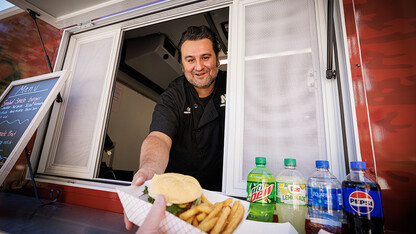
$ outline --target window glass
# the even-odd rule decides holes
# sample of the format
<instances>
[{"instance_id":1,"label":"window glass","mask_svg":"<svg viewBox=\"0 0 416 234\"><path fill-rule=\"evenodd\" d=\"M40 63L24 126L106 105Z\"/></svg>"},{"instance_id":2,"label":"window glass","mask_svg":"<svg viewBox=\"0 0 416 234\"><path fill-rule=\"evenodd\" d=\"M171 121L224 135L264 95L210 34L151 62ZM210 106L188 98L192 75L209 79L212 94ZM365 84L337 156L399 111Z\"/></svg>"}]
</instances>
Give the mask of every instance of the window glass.
<instances>
[{"instance_id":1,"label":"window glass","mask_svg":"<svg viewBox=\"0 0 416 234\"><path fill-rule=\"evenodd\" d=\"M282 171L284 158L297 158L297 168L307 177L313 173L315 160L326 158L324 130L323 105L321 91L319 58L313 1L303 0L297 1L270 1L246 6L245 11L245 35L244 80L244 112L243 163L242 178L246 178L247 174L255 165L255 157L262 156L267 157L267 167L276 175Z\"/></svg>"}]
</instances>

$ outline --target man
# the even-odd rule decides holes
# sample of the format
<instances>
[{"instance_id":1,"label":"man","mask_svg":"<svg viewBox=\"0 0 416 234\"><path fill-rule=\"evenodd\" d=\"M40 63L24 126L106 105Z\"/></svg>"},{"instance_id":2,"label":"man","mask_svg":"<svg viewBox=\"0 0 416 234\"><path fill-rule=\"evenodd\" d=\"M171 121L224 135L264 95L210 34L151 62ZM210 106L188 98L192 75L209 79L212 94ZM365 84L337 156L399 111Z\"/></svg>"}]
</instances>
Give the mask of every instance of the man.
<instances>
[{"instance_id":1,"label":"man","mask_svg":"<svg viewBox=\"0 0 416 234\"><path fill-rule=\"evenodd\" d=\"M134 176L133 183L140 186L145 181L151 179L155 173L160 174L166 172L176 172L193 176L198 180L204 189L221 191L223 155L223 144L225 109L226 73L218 70L219 64L219 45L215 34L206 26L197 27L191 26L183 34L179 44L182 67L184 75L173 81L161 96L155 108L149 134L144 141L141 148L140 169Z\"/></svg>"},{"instance_id":2,"label":"man","mask_svg":"<svg viewBox=\"0 0 416 234\"><path fill-rule=\"evenodd\" d=\"M140 169L134 176L132 183L138 186L151 179L154 174L161 174L165 172L175 172L194 176L200 183L203 188L210 190L220 191L222 187L223 153L223 147L225 111L226 73L218 69L220 64L218 55L220 50L216 35L207 26L190 26L182 35L179 45L182 67L184 75L173 81L161 96L155 108L149 134L143 142L141 150L140 163ZM131 230L132 224L125 218L127 229Z\"/></svg>"}]
</instances>

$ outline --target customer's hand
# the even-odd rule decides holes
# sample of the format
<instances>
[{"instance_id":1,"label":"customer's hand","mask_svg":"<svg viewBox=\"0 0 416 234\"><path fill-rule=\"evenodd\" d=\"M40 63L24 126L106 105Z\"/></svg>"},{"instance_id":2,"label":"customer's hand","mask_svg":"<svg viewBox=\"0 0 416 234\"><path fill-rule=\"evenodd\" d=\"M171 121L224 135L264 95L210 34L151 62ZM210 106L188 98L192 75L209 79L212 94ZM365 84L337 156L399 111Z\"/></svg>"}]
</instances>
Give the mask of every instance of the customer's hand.
<instances>
[{"instance_id":1,"label":"customer's hand","mask_svg":"<svg viewBox=\"0 0 416 234\"><path fill-rule=\"evenodd\" d=\"M165 199L163 195L159 194L156 198L151 209L145 219L142 225L141 225L136 233L141 234L145 234L149 233L151 234L155 233L159 233L159 226L165 215L166 208L166 204Z\"/></svg>"},{"instance_id":2,"label":"customer's hand","mask_svg":"<svg viewBox=\"0 0 416 234\"><path fill-rule=\"evenodd\" d=\"M152 179L155 173L156 172L152 169L148 168L141 168L134 176L133 178L132 185L140 186L140 185L144 184L145 181ZM124 218L125 226L127 230L132 230L134 226L134 224L128 220L128 219L125 213L124 214Z\"/></svg>"}]
</instances>

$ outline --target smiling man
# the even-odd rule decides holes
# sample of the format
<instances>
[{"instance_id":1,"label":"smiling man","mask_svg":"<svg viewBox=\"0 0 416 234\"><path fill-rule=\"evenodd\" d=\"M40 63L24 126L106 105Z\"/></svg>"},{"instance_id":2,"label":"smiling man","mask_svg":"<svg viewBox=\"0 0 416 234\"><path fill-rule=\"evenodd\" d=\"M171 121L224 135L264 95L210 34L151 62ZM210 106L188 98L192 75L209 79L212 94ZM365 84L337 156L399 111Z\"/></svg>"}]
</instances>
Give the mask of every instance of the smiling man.
<instances>
[{"instance_id":1,"label":"smiling man","mask_svg":"<svg viewBox=\"0 0 416 234\"><path fill-rule=\"evenodd\" d=\"M184 75L173 81L161 96L154 110L149 134L142 144L140 159L140 170L134 175L133 184L139 185L152 178L155 173L160 174L166 172L175 172L193 176L197 179L203 188L210 190L220 191L222 186L223 154L224 127L225 111L226 73L219 70L219 44L216 36L207 26L191 26L183 33L178 48L180 49L182 68Z\"/></svg>"}]
</instances>

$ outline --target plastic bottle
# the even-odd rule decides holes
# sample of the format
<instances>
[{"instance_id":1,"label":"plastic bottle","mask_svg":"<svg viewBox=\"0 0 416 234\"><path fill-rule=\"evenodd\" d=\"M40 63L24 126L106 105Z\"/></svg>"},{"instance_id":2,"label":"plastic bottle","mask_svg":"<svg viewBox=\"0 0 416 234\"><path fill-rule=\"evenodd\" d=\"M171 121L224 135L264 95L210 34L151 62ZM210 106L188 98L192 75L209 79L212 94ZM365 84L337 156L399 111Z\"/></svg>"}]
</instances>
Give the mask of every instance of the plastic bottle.
<instances>
[{"instance_id":1,"label":"plastic bottle","mask_svg":"<svg viewBox=\"0 0 416 234\"><path fill-rule=\"evenodd\" d=\"M308 210L306 217L305 230L307 234L311 233L316 234L322 229L332 233L341 233L343 224L342 194L341 183L329 170L329 162L324 160L317 160L315 164L317 169L313 175L308 179L307 184Z\"/></svg>"},{"instance_id":2,"label":"plastic bottle","mask_svg":"<svg viewBox=\"0 0 416 234\"><path fill-rule=\"evenodd\" d=\"M250 203L248 218L250 220L260 221L267 222L273 222L273 217L275 205L275 179L273 174L265 167L266 163L266 157L256 157L255 159L256 167L248 174L247 179L247 192L248 194L247 199Z\"/></svg>"},{"instance_id":3,"label":"plastic bottle","mask_svg":"<svg viewBox=\"0 0 416 234\"><path fill-rule=\"evenodd\" d=\"M296 159L286 158L284 161L285 168L276 178L276 206L278 217L278 223L290 222L299 233L305 233L305 218L307 210L307 201L306 180L300 172L296 170Z\"/></svg>"},{"instance_id":4,"label":"plastic bottle","mask_svg":"<svg viewBox=\"0 0 416 234\"><path fill-rule=\"evenodd\" d=\"M381 190L379 185L368 177L365 172L366 166L365 162L359 161L354 161L350 163L351 172L342 183L342 189L344 209L344 213L348 224L347 229L347 233L384 233L384 217L381 194Z\"/></svg>"}]
</instances>

